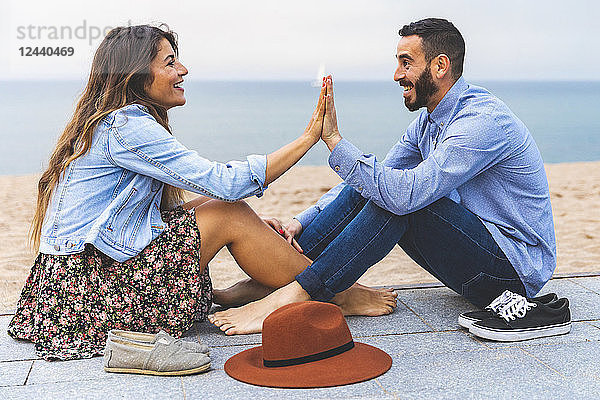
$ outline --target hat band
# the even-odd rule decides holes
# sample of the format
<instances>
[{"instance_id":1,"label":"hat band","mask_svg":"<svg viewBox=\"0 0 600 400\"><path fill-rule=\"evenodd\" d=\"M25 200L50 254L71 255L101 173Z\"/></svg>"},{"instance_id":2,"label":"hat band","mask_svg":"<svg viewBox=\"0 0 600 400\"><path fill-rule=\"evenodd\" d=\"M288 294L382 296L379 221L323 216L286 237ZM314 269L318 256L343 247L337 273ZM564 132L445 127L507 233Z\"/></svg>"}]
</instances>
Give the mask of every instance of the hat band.
<instances>
[{"instance_id":1,"label":"hat band","mask_svg":"<svg viewBox=\"0 0 600 400\"><path fill-rule=\"evenodd\" d=\"M265 367L280 367L298 365L321 360L335 356L354 348L354 343L352 339L351 341L347 343L332 349L317 353L305 356L294 358L289 359L273 360L269 360L263 359L263 363Z\"/></svg>"}]
</instances>

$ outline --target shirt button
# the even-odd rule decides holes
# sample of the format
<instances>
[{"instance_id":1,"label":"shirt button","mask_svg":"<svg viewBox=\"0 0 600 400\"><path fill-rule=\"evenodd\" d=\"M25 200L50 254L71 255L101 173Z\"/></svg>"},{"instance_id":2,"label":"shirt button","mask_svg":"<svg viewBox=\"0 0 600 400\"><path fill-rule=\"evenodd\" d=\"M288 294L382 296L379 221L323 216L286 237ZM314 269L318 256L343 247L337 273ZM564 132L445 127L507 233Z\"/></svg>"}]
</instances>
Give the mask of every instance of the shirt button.
<instances>
[{"instance_id":1,"label":"shirt button","mask_svg":"<svg viewBox=\"0 0 600 400\"><path fill-rule=\"evenodd\" d=\"M58 245L54 245L54 249L57 251L61 250L60 249L60 246Z\"/></svg>"},{"instance_id":2,"label":"shirt button","mask_svg":"<svg viewBox=\"0 0 600 400\"><path fill-rule=\"evenodd\" d=\"M363 191L363 190L362 186L359 186L358 189L359 191Z\"/></svg>"},{"instance_id":3,"label":"shirt button","mask_svg":"<svg viewBox=\"0 0 600 400\"><path fill-rule=\"evenodd\" d=\"M334 169L335 171L339 171L340 170L340 166L335 166Z\"/></svg>"}]
</instances>

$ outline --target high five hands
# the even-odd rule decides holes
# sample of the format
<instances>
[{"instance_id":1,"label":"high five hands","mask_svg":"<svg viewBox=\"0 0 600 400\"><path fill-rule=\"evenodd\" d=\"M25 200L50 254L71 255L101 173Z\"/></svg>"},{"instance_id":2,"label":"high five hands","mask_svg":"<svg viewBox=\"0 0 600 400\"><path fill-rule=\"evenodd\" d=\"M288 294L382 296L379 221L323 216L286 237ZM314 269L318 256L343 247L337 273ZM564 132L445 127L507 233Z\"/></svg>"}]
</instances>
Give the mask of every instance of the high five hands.
<instances>
[{"instance_id":1,"label":"high five hands","mask_svg":"<svg viewBox=\"0 0 600 400\"><path fill-rule=\"evenodd\" d=\"M325 115L324 117L321 138L328 147L331 152L333 149L342 138L338 130L336 112L334 103L333 86L332 75L323 78L323 85L326 89L325 98Z\"/></svg>"},{"instance_id":2,"label":"high five hands","mask_svg":"<svg viewBox=\"0 0 600 400\"><path fill-rule=\"evenodd\" d=\"M308 138L316 143L320 138L328 147L331 152L333 149L342 138L338 130L336 112L334 103L332 75L324 77L317 106L304 133ZM297 250L301 253L304 252L295 238L299 237L303 230L301 223L297 220L293 219L285 227L277 218L262 218L265 222L281 235Z\"/></svg>"},{"instance_id":3,"label":"high five hands","mask_svg":"<svg viewBox=\"0 0 600 400\"><path fill-rule=\"evenodd\" d=\"M321 138L331 151L341 139L337 124L336 112L334 103L332 75L323 78L322 88L321 89L317 106L314 111L307 127L303 133L315 143Z\"/></svg>"}]
</instances>

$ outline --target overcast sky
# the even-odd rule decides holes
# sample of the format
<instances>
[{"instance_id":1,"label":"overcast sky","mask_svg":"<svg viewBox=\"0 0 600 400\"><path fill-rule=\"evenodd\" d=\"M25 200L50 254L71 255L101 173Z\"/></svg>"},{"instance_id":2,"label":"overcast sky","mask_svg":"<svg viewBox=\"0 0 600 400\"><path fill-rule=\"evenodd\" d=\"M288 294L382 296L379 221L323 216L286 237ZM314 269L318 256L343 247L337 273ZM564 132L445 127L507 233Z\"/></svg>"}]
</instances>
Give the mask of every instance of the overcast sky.
<instances>
[{"instance_id":1,"label":"overcast sky","mask_svg":"<svg viewBox=\"0 0 600 400\"><path fill-rule=\"evenodd\" d=\"M190 71L188 78L198 80L314 80L321 63L339 80L390 80L395 67L394 53L400 26L425 17L443 17L453 22L462 33L466 42L465 77L477 80L599 80L600 39L600 2L579 0L563 1L539 1L511 0L495 1L319 0L286 1L256 0L187 1L165 0L122 1L104 0L95 2L54 0L50 1L3 0L0 16L0 50L6 62L0 63L0 80L84 79L89 72L92 56L101 39L92 38L106 27L153 22L165 22L179 35L181 59ZM30 57L21 56L19 47L73 46L74 56ZM49 38L53 27L67 35L69 28L81 38Z\"/></svg>"}]
</instances>

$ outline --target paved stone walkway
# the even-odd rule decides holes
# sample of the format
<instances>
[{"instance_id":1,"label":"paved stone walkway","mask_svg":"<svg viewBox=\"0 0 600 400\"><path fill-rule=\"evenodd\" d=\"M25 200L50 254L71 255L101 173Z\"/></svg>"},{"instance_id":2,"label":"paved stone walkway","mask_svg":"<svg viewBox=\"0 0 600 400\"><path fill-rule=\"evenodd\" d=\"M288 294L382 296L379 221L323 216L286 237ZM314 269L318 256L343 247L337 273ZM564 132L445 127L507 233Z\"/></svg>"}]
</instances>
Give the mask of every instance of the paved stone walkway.
<instances>
[{"instance_id":1,"label":"paved stone walkway","mask_svg":"<svg viewBox=\"0 0 600 400\"><path fill-rule=\"evenodd\" d=\"M224 373L223 364L231 356L243 350L261 343L260 335L226 337L209 323L196 324L186 335L186 340L199 340L211 346L212 370L203 374L185 377L156 377L105 373L102 368L102 358L61 362L49 362L36 358L32 343L15 341L6 334L6 327L11 317L9 313L0 316L0 399L130 398L138 400L152 398L187 399L211 398L220 399L273 398L374 398L425 398L429 399L448 398L596 399L600 398L600 276L554 279L547 284L542 293L553 292L570 299L573 322L571 334L516 343L498 343L478 339L458 327L457 315L472 308L466 301L446 288L411 288L398 290L398 308L392 315L380 317L349 317L348 322L355 340L376 346L393 356L393 366L387 373L370 381L341 387L318 389L279 389L255 387L231 379Z\"/></svg>"}]
</instances>

